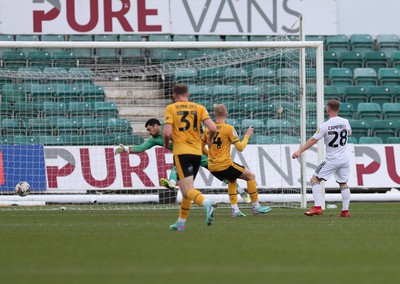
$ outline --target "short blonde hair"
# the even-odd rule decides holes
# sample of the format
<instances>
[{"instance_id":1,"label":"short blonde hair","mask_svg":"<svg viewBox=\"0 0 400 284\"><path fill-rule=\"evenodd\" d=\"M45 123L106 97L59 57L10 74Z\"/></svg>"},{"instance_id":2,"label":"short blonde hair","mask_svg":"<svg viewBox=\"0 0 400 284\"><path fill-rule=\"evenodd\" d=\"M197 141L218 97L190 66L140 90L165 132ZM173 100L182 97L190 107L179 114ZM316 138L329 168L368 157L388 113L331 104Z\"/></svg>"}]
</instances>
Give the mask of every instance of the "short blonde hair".
<instances>
[{"instance_id":1,"label":"short blonde hair","mask_svg":"<svg viewBox=\"0 0 400 284\"><path fill-rule=\"evenodd\" d=\"M213 112L215 117L226 116L227 114L227 109L225 105L221 104L218 104L214 105L214 110Z\"/></svg>"}]
</instances>

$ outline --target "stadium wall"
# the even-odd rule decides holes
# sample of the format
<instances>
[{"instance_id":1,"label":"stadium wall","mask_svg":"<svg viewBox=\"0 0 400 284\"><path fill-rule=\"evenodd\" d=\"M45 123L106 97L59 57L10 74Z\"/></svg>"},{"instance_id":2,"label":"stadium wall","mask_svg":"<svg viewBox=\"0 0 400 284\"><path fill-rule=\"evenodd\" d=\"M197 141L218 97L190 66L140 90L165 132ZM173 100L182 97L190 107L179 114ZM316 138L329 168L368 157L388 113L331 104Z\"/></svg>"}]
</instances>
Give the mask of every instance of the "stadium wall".
<instances>
[{"instance_id":1,"label":"stadium wall","mask_svg":"<svg viewBox=\"0 0 400 284\"><path fill-rule=\"evenodd\" d=\"M258 35L298 34L300 26L296 23L300 14L304 16L304 33L308 35L321 35L366 33L374 35L381 33L392 33L397 34L397 14L400 9L400 2L396 0L379 1L373 0L276 0L272 1L258 0L204 0L200 1L178 0L122 0L118 1L108 0L88 0L84 1L68 0L20 0L16 1L0 0L0 34L77 34L81 33L96 34L122 34L126 33L147 34L155 33L172 34L249 34Z\"/></svg>"},{"instance_id":2,"label":"stadium wall","mask_svg":"<svg viewBox=\"0 0 400 284\"><path fill-rule=\"evenodd\" d=\"M87 191L143 189L153 190L159 188L159 179L167 177L172 167L172 153L161 147L156 147L139 154L126 154L114 156L114 147L102 147L98 146L90 147L45 147L38 145L0 145L0 191L12 191L16 183L22 180L28 181L32 186L32 190L64 193L83 193ZM299 161L291 159L291 155L299 146L291 143L290 145L250 145L241 153L233 149L234 160L250 168L256 175L259 188L269 189L274 188L300 188L300 178ZM400 188L400 159L398 155L400 151L400 145L383 144L377 145L361 145L349 144L349 149L352 167L349 185L354 190L366 188ZM202 167L195 183L196 188L221 188L225 186ZM306 168L310 177L317 166L315 162L310 162ZM337 188L334 178L325 183L327 188ZM316 149L307 153L311 161L316 161ZM270 157L269 153L280 153L277 158ZM271 179L275 175L280 175L282 179ZM252 159L255 155L259 159ZM29 166L20 166L24 164Z\"/></svg>"}]
</instances>

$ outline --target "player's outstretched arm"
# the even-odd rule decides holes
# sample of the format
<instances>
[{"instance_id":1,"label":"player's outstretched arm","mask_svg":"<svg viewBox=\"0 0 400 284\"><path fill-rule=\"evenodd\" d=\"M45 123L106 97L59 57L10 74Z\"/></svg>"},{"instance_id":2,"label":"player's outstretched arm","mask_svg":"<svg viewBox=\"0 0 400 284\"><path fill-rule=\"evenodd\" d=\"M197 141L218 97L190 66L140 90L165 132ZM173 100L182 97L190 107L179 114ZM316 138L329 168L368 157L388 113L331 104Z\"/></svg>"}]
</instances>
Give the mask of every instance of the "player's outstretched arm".
<instances>
[{"instance_id":1,"label":"player's outstretched arm","mask_svg":"<svg viewBox=\"0 0 400 284\"><path fill-rule=\"evenodd\" d=\"M314 145L314 144L319 141L316 138L312 137L305 143L305 144L300 147L297 151L292 154L292 158L294 159L298 158L301 154L302 153Z\"/></svg>"},{"instance_id":2,"label":"player's outstretched arm","mask_svg":"<svg viewBox=\"0 0 400 284\"><path fill-rule=\"evenodd\" d=\"M242 141L238 141L234 142L234 145L237 150L241 152L242 152L247 145L250 138L253 134L254 133L254 129L251 125L246 132L244 138L243 137Z\"/></svg>"}]
</instances>

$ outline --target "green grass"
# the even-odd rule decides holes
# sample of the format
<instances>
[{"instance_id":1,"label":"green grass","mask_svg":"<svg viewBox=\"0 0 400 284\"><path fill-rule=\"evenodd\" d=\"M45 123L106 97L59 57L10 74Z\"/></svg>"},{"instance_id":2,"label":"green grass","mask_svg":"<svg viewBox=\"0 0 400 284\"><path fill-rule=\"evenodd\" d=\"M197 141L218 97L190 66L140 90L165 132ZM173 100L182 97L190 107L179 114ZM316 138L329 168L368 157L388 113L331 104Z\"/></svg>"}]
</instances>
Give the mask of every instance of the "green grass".
<instances>
[{"instance_id":1,"label":"green grass","mask_svg":"<svg viewBox=\"0 0 400 284\"><path fill-rule=\"evenodd\" d=\"M248 209L242 210L249 215L244 218L230 218L228 209L217 209L215 224L208 228L205 224L205 214L203 210L192 210L188 219L185 232L170 231L168 226L176 220L178 210L63 210L0 210L0 283L202 283L400 283L400 205L395 203L376 203L362 204L351 204L352 218L335 218L340 209L327 209L323 216L305 217L300 210L275 208L266 216L252 216Z\"/></svg>"}]
</instances>

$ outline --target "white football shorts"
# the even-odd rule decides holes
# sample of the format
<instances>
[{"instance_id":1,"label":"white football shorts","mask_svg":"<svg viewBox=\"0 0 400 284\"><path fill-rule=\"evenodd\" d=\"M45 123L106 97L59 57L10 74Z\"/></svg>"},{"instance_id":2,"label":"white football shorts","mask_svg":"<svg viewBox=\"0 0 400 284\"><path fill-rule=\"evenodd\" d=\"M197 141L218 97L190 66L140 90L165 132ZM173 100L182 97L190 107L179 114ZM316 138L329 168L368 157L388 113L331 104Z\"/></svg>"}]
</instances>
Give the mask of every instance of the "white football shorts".
<instances>
[{"instance_id":1,"label":"white football shorts","mask_svg":"<svg viewBox=\"0 0 400 284\"><path fill-rule=\"evenodd\" d=\"M334 174L337 183L347 183L349 178L350 168L350 166L348 162L333 163L328 161L323 161L317 168L314 173L315 176L326 181Z\"/></svg>"}]
</instances>

